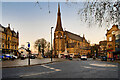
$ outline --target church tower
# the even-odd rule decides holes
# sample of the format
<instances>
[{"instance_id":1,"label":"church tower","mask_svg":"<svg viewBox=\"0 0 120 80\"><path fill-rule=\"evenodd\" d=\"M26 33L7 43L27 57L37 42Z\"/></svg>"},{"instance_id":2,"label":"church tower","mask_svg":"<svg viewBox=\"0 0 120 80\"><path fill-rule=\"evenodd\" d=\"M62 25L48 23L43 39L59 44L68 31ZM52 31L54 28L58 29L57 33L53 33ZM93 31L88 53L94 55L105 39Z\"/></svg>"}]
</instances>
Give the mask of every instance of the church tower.
<instances>
[{"instance_id":1,"label":"church tower","mask_svg":"<svg viewBox=\"0 0 120 80\"><path fill-rule=\"evenodd\" d=\"M57 22L56 27L54 33L54 55L57 56L61 53L65 51L65 45L64 32L62 27L61 16L60 10L60 6L58 3L58 9L57 18Z\"/></svg>"}]
</instances>

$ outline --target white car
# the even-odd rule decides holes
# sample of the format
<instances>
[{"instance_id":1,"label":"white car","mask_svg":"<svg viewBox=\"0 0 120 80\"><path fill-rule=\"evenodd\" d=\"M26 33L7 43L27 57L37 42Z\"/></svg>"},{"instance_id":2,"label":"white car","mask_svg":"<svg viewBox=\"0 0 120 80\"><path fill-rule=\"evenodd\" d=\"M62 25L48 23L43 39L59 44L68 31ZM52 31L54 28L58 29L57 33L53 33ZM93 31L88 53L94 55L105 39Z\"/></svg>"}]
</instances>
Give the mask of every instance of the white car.
<instances>
[{"instance_id":1,"label":"white car","mask_svg":"<svg viewBox=\"0 0 120 80\"><path fill-rule=\"evenodd\" d=\"M87 60L87 55L82 55L81 58L81 60Z\"/></svg>"},{"instance_id":2,"label":"white car","mask_svg":"<svg viewBox=\"0 0 120 80\"><path fill-rule=\"evenodd\" d=\"M19 58L17 56L13 55L11 56L15 59Z\"/></svg>"}]
</instances>

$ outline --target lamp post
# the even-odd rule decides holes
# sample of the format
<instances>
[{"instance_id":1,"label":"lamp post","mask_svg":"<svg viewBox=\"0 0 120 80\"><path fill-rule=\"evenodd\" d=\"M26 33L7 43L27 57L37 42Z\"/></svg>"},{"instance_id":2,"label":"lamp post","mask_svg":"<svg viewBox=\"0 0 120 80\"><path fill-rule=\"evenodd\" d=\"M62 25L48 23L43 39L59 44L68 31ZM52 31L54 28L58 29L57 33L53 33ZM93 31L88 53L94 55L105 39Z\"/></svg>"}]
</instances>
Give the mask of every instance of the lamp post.
<instances>
[{"instance_id":1,"label":"lamp post","mask_svg":"<svg viewBox=\"0 0 120 80\"><path fill-rule=\"evenodd\" d=\"M51 27L51 62L52 60L52 29L55 27Z\"/></svg>"},{"instance_id":2,"label":"lamp post","mask_svg":"<svg viewBox=\"0 0 120 80\"><path fill-rule=\"evenodd\" d=\"M41 46L39 42L38 47L38 54L40 55L41 50Z\"/></svg>"}]
</instances>

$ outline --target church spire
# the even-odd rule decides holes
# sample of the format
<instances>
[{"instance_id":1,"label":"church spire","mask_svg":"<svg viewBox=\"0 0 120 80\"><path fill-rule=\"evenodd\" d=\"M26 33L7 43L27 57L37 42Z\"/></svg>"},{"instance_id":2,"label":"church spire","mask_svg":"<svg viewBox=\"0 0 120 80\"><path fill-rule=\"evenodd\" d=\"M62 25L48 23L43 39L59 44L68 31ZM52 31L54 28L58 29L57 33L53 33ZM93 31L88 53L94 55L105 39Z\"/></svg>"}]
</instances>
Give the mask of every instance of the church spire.
<instances>
[{"instance_id":1,"label":"church spire","mask_svg":"<svg viewBox=\"0 0 120 80\"><path fill-rule=\"evenodd\" d=\"M60 6L58 2L58 9L57 18L57 22L55 31L63 31L61 20L61 19Z\"/></svg>"}]
</instances>

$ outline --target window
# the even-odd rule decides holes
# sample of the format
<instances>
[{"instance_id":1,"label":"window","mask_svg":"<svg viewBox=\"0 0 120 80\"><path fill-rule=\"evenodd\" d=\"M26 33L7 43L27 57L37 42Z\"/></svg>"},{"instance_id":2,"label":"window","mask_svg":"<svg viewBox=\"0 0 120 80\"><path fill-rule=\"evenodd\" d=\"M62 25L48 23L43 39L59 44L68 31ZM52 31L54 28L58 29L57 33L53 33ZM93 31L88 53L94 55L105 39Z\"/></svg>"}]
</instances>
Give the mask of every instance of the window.
<instances>
[{"instance_id":1,"label":"window","mask_svg":"<svg viewBox=\"0 0 120 80\"><path fill-rule=\"evenodd\" d=\"M8 41L10 41L10 37L8 37Z\"/></svg>"},{"instance_id":2,"label":"window","mask_svg":"<svg viewBox=\"0 0 120 80\"><path fill-rule=\"evenodd\" d=\"M109 37L109 41L112 41L112 37Z\"/></svg>"},{"instance_id":3,"label":"window","mask_svg":"<svg viewBox=\"0 0 120 80\"><path fill-rule=\"evenodd\" d=\"M61 32L58 32L58 37L61 38L62 34Z\"/></svg>"},{"instance_id":4,"label":"window","mask_svg":"<svg viewBox=\"0 0 120 80\"><path fill-rule=\"evenodd\" d=\"M66 35L63 36L66 38Z\"/></svg>"},{"instance_id":5,"label":"window","mask_svg":"<svg viewBox=\"0 0 120 80\"><path fill-rule=\"evenodd\" d=\"M57 34L56 37L57 38L58 38Z\"/></svg>"},{"instance_id":6,"label":"window","mask_svg":"<svg viewBox=\"0 0 120 80\"><path fill-rule=\"evenodd\" d=\"M116 40L120 39L120 34L116 36Z\"/></svg>"},{"instance_id":7,"label":"window","mask_svg":"<svg viewBox=\"0 0 120 80\"><path fill-rule=\"evenodd\" d=\"M14 49L14 44L12 48Z\"/></svg>"},{"instance_id":8,"label":"window","mask_svg":"<svg viewBox=\"0 0 120 80\"><path fill-rule=\"evenodd\" d=\"M4 49L4 42L2 46Z\"/></svg>"},{"instance_id":9,"label":"window","mask_svg":"<svg viewBox=\"0 0 120 80\"><path fill-rule=\"evenodd\" d=\"M15 44L15 48L16 50L16 46Z\"/></svg>"},{"instance_id":10,"label":"window","mask_svg":"<svg viewBox=\"0 0 120 80\"><path fill-rule=\"evenodd\" d=\"M3 41L5 38L4 34L2 37Z\"/></svg>"},{"instance_id":11,"label":"window","mask_svg":"<svg viewBox=\"0 0 120 80\"><path fill-rule=\"evenodd\" d=\"M1 42L0 44L0 50L1 48Z\"/></svg>"},{"instance_id":12,"label":"window","mask_svg":"<svg viewBox=\"0 0 120 80\"><path fill-rule=\"evenodd\" d=\"M10 44L8 44L8 50L10 48Z\"/></svg>"}]
</instances>

